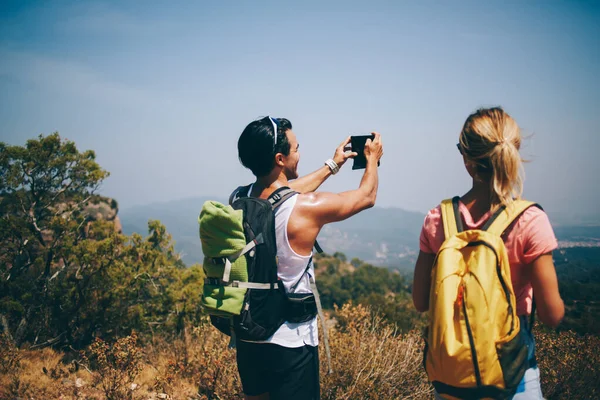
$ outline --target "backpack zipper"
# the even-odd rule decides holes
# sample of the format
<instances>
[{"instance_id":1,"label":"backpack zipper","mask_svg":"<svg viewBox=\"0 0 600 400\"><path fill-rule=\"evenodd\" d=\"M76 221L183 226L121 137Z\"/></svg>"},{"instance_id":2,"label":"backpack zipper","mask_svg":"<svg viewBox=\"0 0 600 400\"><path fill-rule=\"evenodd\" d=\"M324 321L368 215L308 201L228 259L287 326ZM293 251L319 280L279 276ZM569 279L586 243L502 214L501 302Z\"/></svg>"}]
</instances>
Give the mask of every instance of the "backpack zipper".
<instances>
[{"instance_id":1,"label":"backpack zipper","mask_svg":"<svg viewBox=\"0 0 600 400\"><path fill-rule=\"evenodd\" d=\"M511 317L511 326L509 331L508 334L509 335L513 332L514 328L514 324L513 309L512 304L510 300L510 294L507 286L502 276L499 261L497 264L497 274L501 284L505 292L508 304L508 310L509 314Z\"/></svg>"},{"instance_id":2,"label":"backpack zipper","mask_svg":"<svg viewBox=\"0 0 600 400\"><path fill-rule=\"evenodd\" d=\"M477 386L480 387L481 385L481 376L479 367L478 362L477 353L469 320L466 307L466 301L462 301L462 306L468 335L471 348L471 352L475 373ZM462 292L465 293L467 292Z\"/></svg>"}]
</instances>

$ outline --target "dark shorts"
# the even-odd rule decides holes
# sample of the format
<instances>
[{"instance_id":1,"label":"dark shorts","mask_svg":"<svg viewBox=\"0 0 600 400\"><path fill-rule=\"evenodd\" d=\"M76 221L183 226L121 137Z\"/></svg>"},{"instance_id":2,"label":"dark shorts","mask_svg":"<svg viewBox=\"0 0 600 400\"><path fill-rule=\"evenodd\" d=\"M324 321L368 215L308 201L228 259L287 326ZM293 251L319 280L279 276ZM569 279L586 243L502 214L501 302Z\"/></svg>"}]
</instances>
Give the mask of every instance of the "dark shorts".
<instances>
[{"instance_id":1,"label":"dark shorts","mask_svg":"<svg viewBox=\"0 0 600 400\"><path fill-rule=\"evenodd\" d=\"M318 348L307 345L297 348L288 348L273 344L259 343L252 343L237 341L237 363L244 393L249 396L256 396L268 392L271 400L320 400Z\"/></svg>"}]
</instances>

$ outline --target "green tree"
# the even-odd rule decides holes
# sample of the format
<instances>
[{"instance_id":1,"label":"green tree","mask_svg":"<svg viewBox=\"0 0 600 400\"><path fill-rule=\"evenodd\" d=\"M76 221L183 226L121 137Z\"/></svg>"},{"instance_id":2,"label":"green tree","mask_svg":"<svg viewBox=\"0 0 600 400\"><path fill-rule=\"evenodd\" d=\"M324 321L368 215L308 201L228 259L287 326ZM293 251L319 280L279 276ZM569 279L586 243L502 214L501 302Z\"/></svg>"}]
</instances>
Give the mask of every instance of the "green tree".
<instances>
[{"instance_id":1,"label":"green tree","mask_svg":"<svg viewBox=\"0 0 600 400\"><path fill-rule=\"evenodd\" d=\"M123 248L123 252L113 267L106 270L106 276L101 281L112 289L108 292L99 292L99 304L89 311L94 316L97 324L103 324L102 331L118 338L134 330L143 334L153 335L159 333L164 336L181 333L186 325L200 323L201 313L199 303L204 275L201 267L197 265L187 268L175 251L171 236L160 222L151 220L148 224L149 236L144 239L139 234L133 234Z\"/></svg>"},{"instance_id":2,"label":"green tree","mask_svg":"<svg viewBox=\"0 0 600 400\"><path fill-rule=\"evenodd\" d=\"M0 256L0 326L17 346L27 341L35 346L58 345L84 346L98 336L108 339L128 334L133 330L138 331L142 340L155 332L178 333L190 320L198 324L200 317L198 302L202 286L202 272L199 266L187 269L174 250L172 239L160 221L149 221L149 236L145 238L139 235L125 236L116 230L114 223L103 219L93 220L88 211L93 203L102 200L94 193L108 174L96 163L94 151L79 152L73 142L63 140L56 134L28 141L24 147L0 144L0 244L3 251Z\"/></svg>"},{"instance_id":3,"label":"green tree","mask_svg":"<svg viewBox=\"0 0 600 400\"><path fill-rule=\"evenodd\" d=\"M0 243L3 250L0 254L1 308L6 311L0 317L3 328L17 343L36 337L46 339L56 330L49 326L55 314L64 312L54 300L55 292L59 282L83 276L86 265L73 265L73 254L80 252L86 246L85 239L86 220L82 207L91 200L99 186L108 175L95 161L95 153L91 151L79 152L73 142L61 139L57 132L46 137L42 136L28 141L25 146L10 146L0 142ZM112 262L108 256L104 262ZM64 330L61 336L69 333ZM102 249L99 243L97 250Z\"/></svg>"},{"instance_id":4,"label":"green tree","mask_svg":"<svg viewBox=\"0 0 600 400\"><path fill-rule=\"evenodd\" d=\"M333 257L338 259L342 262L346 262L347 260L346 255L344 253L340 252L335 252L333 256Z\"/></svg>"}]
</instances>

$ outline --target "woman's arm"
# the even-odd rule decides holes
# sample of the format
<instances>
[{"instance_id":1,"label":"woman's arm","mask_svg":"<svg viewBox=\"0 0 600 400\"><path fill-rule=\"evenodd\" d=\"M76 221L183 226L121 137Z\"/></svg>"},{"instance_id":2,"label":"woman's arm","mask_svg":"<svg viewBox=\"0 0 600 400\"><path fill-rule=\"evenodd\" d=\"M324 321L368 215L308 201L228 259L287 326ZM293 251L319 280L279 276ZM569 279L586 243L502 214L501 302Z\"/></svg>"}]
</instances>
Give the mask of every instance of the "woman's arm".
<instances>
[{"instance_id":1,"label":"woman's arm","mask_svg":"<svg viewBox=\"0 0 600 400\"><path fill-rule=\"evenodd\" d=\"M564 316L564 303L559 293L557 277L551 253L546 253L537 258L531 265L532 271L531 280L539 318L543 323L551 327L555 327L560 323Z\"/></svg>"},{"instance_id":2,"label":"woman's arm","mask_svg":"<svg viewBox=\"0 0 600 400\"><path fill-rule=\"evenodd\" d=\"M290 188L300 193L308 193L313 192L319 188L332 173L330 169L326 164L324 166L313 172L297 179L289 183ZM333 159L340 169L349 158L354 158L357 154L356 152L347 152L343 149L350 143L350 137L349 137L341 143L336 150Z\"/></svg>"},{"instance_id":3,"label":"woman's arm","mask_svg":"<svg viewBox=\"0 0 600 400\"><path fill-rule=\"evenodd\" d=\"M428 311L429 307L429 301L431 278L431 272L436 255L431 253L426 253L420 250L415 267L412 293L414 306L420 312Z\"/></svg>"}]
</instances>

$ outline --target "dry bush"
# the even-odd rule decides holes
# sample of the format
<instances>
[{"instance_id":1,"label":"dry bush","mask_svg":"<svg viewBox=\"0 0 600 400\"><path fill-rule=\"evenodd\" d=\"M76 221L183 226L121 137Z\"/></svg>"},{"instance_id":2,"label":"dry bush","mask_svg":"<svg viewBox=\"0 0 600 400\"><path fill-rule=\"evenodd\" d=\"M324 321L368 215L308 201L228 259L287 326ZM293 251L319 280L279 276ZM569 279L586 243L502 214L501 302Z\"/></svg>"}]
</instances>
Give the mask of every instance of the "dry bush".
<instances>
[{"instance_id":1,"label":"dry bush","mask_svg":"<svg viewBox=\"0 0 600 400\"><path fill-rule=\"evenodd\" d=\"M571 331L558 333L545 330L535 330L536 346L536 356L540 369L543 393L549 399L600 399L600 341L600 337L592 335L581 336Z\"/></svg>"},{"instance_id":2,"label":"dry bush","mask_svg":"<svg viewBox=\"0 0 600 400\"><path fill-rule=\"evenodd\" d=\"M396 399L431 399L432 391L422 367L422 352L423 344L419 334L414 331L404 335L397 335L396 329L383 321L382 317L372 314L368 308L358 305L345 304L341 309L336 309L337 327L329 330L333 373L327 376L327 363L323 343L320 346L321 378L321 394L323 399L379 399L383 400Z\"/></svg>"},{"instance_id":3,"label":"dry bush","mask_svg":"<svg viewBox=\"0 0 600 400\"><path fill-rule=\"evenodd\" d=\"M154 345L138 346L136 334L120 339L112 345L97 339L82 355L80 362L65 364L61 361L65 355L50 349L24 351L3 349L7 366L10 360L21 359L21 368L13 368L13 373L0 375L0 399L30 398L95 399L117 399L121 400L138 398L149 399L243 399L235 358L235 350L227 347L229 339L209 325L205 324L196 328L182 339L173 340L159 339Z\"/></svg>"},{"instance_id":4,"label":"dry bush","mask_svg":"<svg viewBox=\"0 0 600 400\"><path fill-rule=\"evenodd\" d=\"M15 345L11 337L4 333L0 333L0 399L11 399L24 397L27 393L29 388L29 384L21 379L20 375L22 366L21 362L23 357L22 353Z\"/></svg>"},{"instance_id":5,"label":"dry bush","mask_svg":"<svg viewBox=\"0 0 600 400\"><path fill-rule=\"evenodd\" d=\"M100 386L107 400L128 399L134 399L134 392L131 388L134 383L135 379L140 373L142 369L142 351L137 345L137 334L134 332L129 336L119 339L112 345L97 338L82 356L83 361L97 371L98 373L94 375L94 386Z\"/></svg>"},{"instance_id":6,"label":"dry bush","mask_svg":"<svg viewBox=\"0 0 600 400\"><path fill-rule=\"evenodd\" d=\"M203 323L188 333L186 329L183 338L173 341L167 345L157 344L152 358L158 361L157 368L158 372L154 380L154 388L176 397L181 390L188 392L190 387L195 387L195 395L201 399L242 399L242 390L237 367L235 349L228 348L229 338L218 331L207 323Z\"/></svg>"},{"instance_id":7,"label":"dry bush","mask_svg":"<svg viewBox=\"0 0 600 400\"><path fill-rule=\"evenodd\" d=\"M20 369L20 363L21 355L14 343L8 335L4 333L0 333L0 374L6 374L16 369Z\"/></svg>"}]
</instances>

